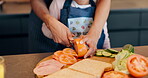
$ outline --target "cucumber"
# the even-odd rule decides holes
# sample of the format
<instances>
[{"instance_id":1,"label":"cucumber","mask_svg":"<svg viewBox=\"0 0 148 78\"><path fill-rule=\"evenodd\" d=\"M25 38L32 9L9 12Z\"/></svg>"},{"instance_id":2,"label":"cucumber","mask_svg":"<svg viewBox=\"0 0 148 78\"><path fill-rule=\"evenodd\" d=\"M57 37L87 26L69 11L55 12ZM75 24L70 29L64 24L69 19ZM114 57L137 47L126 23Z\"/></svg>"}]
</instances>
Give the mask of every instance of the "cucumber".
<instances>
[{"instance_id":1,"label":"cucumber","mask_svg":"<svg viewBox=\"0 0 148 78\"><path fill-rule=\"evenodd\" d=\"M102 53L101 49L100 51L98 51L96 52L96 56L100 56L99 57L103 56Z\"/></svg>"},{"instance_id":2,"label":"cucumber","mask_svg":"<svg viewBox=\"0 0 148 78\"><path fill-rule=\"evenodd\" d=\"M115 54L120 53L116 50L112 49L106 49L106 51L107 51L114 54L115 52Z\"/></svg>"},{"instance_id":3,"label":"cucumber","mask_svg":"<svg viewBox=\"0 0 148 78\"><path fill-rule=\"evenodd\" d=\"M124 48L122 49L127 50L131 52L134 53L134 48L131 44L127 44L122 47Z\"/></svg>"},{"instance_id":4,"label":"cucumber","mask_svg":"<svg viewBox=\"0 0 148 78\"><path fill-rule=\"evenodd\" d=\"M113 58L118 54L113 54L109 57Z\"/></svg>"},{"instance_id":5,"label":"cucumber","mask_svg":"<svg viewBox=\"0 0 148 78\"><path fill-rule=\"evenodd\" d=\"M108 57L112 55L110 52L103 51L102 54L103 56Z\"/></svg>"},{"instance_id":6,"label":"cucumber","mask_svg":"<svg viewBox=\"0 0 148 78\"><path fill-rule=\"evenodd\" d=\"M97 50L96 52L96 56L103 56L102 53L104 50Z\"/></svg>"}]
</instances>

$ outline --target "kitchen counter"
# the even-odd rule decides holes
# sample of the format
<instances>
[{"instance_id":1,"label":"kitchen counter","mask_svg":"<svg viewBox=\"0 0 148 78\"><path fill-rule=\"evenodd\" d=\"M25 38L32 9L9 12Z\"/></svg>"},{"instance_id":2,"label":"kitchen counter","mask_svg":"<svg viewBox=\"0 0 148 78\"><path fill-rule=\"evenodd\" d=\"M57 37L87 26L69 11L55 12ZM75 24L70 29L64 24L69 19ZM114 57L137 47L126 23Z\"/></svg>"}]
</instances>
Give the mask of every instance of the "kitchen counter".
<instances>
[{"instance_id":1,"label":"kitchen counter","mask_svg":"<svg viewBox=\"0 0 148 78\"><path fill-rule=\"evenodd\" d=\"M34 75L33 70L37 63L44 58L51 55L53 53L37 53L35 54L29 54L15 55L11 55L3 56L5 60L6 68L6 72L5 76L6 74L5 78L35 78L35 73ZM143 55L147 57L148 57L148 46L138 46L136 47L135 48L135 53ZM122 49L120 48L115 48L115 49L120 51ZM142 78L148 78L148 76L144 77Z\"/></svg>"}]
</instances>

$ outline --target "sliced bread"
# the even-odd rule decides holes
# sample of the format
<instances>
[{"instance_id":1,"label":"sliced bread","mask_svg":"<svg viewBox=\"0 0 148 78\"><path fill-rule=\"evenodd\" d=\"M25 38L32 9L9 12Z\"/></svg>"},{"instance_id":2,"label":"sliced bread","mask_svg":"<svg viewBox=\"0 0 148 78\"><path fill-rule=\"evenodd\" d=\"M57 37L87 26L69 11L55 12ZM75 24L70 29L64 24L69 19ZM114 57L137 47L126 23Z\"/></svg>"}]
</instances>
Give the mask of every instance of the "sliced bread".
<instances>
[{"instance_id":1,"label":"sliced bread","mask_svg":"<svg viewBox=\"0 0 148 78\"><path fill-rule=\"evenodd\" d=\"M63 69L50 75L46 77L43 78L95 78L97 77L87 74L76 71L66 68L64 69Z\"/></svg>"},{"instance_id":2,"label":"sliced bread","mask_svg":"<svg viewBox=\"0 0 148 78\"><path fill-rule=\"evenodd\" d=\"M100 61L88 59L83 59L83 60L76 63L69 67L69 69L70 69L81 72L88 74L90 74L98 78L100 78L101 77L103 73L106 68L112 68L112 64Z\"/></svg>"}]
</instances>

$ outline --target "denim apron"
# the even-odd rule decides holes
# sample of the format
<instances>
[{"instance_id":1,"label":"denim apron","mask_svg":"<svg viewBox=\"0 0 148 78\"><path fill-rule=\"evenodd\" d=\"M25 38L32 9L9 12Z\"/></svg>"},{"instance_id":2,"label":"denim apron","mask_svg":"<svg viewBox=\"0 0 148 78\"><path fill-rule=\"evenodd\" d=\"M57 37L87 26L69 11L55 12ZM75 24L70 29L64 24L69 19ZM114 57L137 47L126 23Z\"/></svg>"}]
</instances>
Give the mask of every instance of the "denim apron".
<instances>
[{"instance_id":1,"label":"denim apron","mask_svg":"<svg viewBox=\"0 0 148 78\"><path fill-rule=\"evenodd\" d=\"M31 53L46 52L54 52L58 50L61 50L66 47L60 44L55 43L53 40L48 38L44 36L41 30L42 24L43 23L38 16L37 17L33 11L30 13L29 24L29 52ZM95 3L91 0L90 0L90 4L93 6L85 9L83 9L71 7L71 4L72 0L66 0L64 4L63 9L61 9L61 12L60 21L67 26L68 26L68 18L83 17L94 17L93 14L94 16L95 7ZM99 42L97 46L97 48L102 48L104 42L105 34L104 36L104 31L102 31L101 38L100 36ZM50 4L53 1L49 0L45 0L45 2Z\"/></svg>"},{"instance_id":2,"label":"denim apron","mask_svg":"<svg viewBox=\"0 0 148 78\"><path fill-rule=\"evenodd\" d=\"M72 33L73 33L77 36L75 37L79 37L81 35L86 35L89 30L91 25L92 25L93 21L93 19L96 7L95 2L92 0L90 0L91 7L85 8L81 8L71 7L71 4L73 0L66 0L64 4L63 9L61 9L60 21L67 26L68 26L68 27ZM104 42L105 38L104 30L102 30L101 36L98 42L97 47L98 49L102 49L103 47Z\"/></svg>"}]
</instances>

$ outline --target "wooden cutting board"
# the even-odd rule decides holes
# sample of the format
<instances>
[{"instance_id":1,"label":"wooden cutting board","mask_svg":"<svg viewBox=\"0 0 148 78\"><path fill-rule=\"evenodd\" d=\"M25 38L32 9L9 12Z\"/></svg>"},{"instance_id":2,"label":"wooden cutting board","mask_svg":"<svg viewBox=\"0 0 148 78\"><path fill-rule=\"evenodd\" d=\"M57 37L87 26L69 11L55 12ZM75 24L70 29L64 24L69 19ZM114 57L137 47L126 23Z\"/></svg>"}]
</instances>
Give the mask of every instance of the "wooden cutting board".
<instances>
[{"instance_id":1,"label":"wooden cutting board","mask_svg":"<svg viewBox=\"0 0 148 78\"><path fill-rule=\"evenodd\" d=\"M105 62L110 63L111 63L116 59L112 58L102 57L98 57L94 56L89 59L91 59ZM49 56L41 60L37 65L38 66L41 62L52 59L52 55L50 56ZM37 78L43 78L43 76L41 76L37 75ZM71 65L67 65L62 68L66 68L70 66ZM81 60L80 58L79 60Z\"/></svg>"},{"instance_id":2,"label":"wooden cutting board","mask_svg":"<svg viewBox=\"0 0 148 78\"><path fill-rule=\"evenodd\" d=\"M100 61L106 62L111 64L115 59L115 58L104 57L100 57L94 56L89 59ZM37 65L38 66L41 62L52 59L52 55L50 56L49 56L41 60ZM37 74L37 78L43 78L43 76L38 76ZM71 65L68 65L62 68L66 68ZM134 78L135 77L129 76L130 78ZM146 77L146 78L148 77L146 75ZM81 60L80 58L79 60ZM144 77L144 78L145 78L145 77Z\"/></svg>"}]
</instances>

